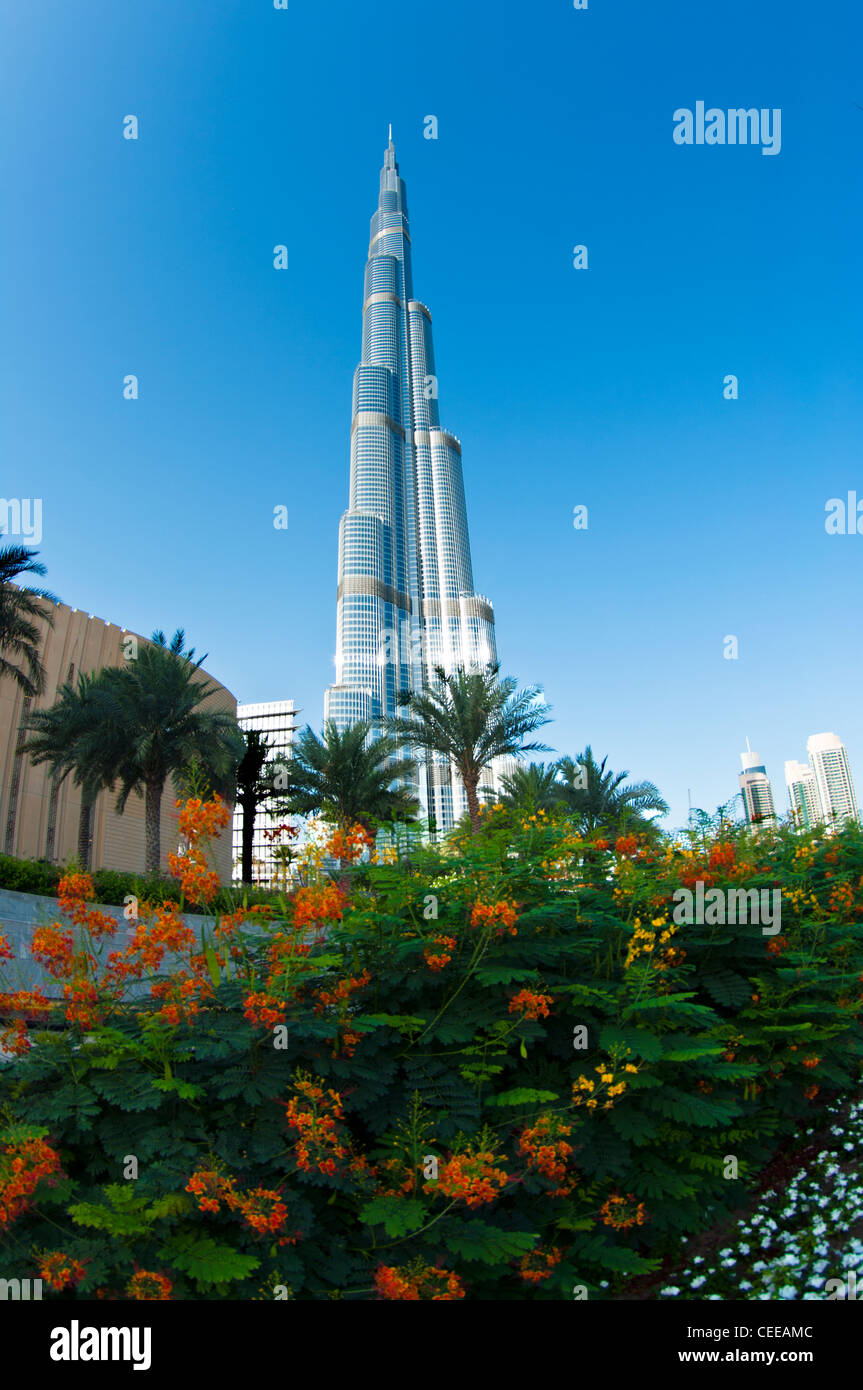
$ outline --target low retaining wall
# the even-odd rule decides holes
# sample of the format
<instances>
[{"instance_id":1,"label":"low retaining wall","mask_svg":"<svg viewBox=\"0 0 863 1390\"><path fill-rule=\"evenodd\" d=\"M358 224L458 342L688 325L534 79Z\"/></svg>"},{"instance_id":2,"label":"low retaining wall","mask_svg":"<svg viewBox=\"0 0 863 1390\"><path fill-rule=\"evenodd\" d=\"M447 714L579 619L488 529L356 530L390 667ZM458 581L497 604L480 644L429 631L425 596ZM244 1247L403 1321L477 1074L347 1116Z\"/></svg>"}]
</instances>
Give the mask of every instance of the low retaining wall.
<instances>
[{"instance_id":1,"label":"low retaining wall","mask_svg":"<svg viewBox=\"0 0 863 1390\"><path fill-rule=\"evenodd\" d=\"M15 960L3 962L2 971L5 989L40 990L47 996L53 998L62 996L62 983L53 979L30 955L30 945L34 929L62 919L58 898L0 889L0 929L6 937L15 953ZM101 912L113 916L118 923L117 935L105 939L103 959L112 951L122 949L131 939L134 923L125 919L123 906L90 904ZM213 929L214 916L183 913L182 920L195 931L199 941L204 928ZM251 923L244 929L253 934L261 933L262 928ZM169 969L172 958L166 955L165 962ZM137 987L149 993L147 985Z\"/></svg>"}]
</instances>

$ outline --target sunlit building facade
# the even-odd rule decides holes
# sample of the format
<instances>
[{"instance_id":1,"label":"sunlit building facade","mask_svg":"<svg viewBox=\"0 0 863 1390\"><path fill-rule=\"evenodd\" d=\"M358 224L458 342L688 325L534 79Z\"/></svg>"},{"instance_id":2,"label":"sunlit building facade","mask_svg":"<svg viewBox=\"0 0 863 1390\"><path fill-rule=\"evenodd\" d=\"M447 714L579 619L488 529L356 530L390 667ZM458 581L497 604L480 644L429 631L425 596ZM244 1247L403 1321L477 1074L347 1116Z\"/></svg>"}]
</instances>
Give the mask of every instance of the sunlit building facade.
<instances>
[{"instance_id":1,"label":"sunlit building facade","mask_svg":"<svg viewBox=\"0 0 863 1390\"><path fill-rule=\"evenodd\" d=\"M860 817L846 748L835 733L826 732L810 736L806 743L809 761L818 790L824 820L831 826L839 827L849 821L857 821Z\"/></svg>"},{"instance_id":2,"label":"sunlit building facade","mask_svg":"<svg viewBox=\"0 0 863 1390\"><path fill-rule=\"evenodd\" d=\"M776 819L772 788L760 755L749 747L747 739L747 751L741 754L742 771L738 779L743 801L747 823L756 826L775 825Z\"/></svg>"},{"instance_id":3,"label":"sunlit building facade","mask_svg":"<svg viewBox=\"0 0 863 1390\"><path fill-rule=\"evenodd\" d=\"M406 194L391 135L381 171L378 206L372 218L364 289L362 355L354 376L349 506L340 523L337 610L336 679L325 696L325 716L342 729L361 719L376 725L397 712L397 692L424 688L437 664L449 670L482 666L497 659L493 607L489 600L475 592L463 485L461 444L441 425L430 310L413 296L410 235ZM448 764L422 763L416 788L422 814L442 829L448 829L465 809L464 793Z\"/></svg>"},{"instance_id":4,"label":"sunlit building facade","mask_svg":"<svg viewBox=\"0 0 863 1390\"><path fill-rule=\"evenodd\" d=\"M797 826L802 829L811 829L824 819L817 782L811 765L795 760L788 760L785 764L785 775L789 806Z\"/></svg>"},{"instance_id":5,"label":"sunlit building facade","mask_svg":"<svg viewBox=\"0 0 863 1390\"><path fill-rule=\"evenodd\" d=\"M80 675L119 666L147 642L143 636L62 603L50 607L50 617L36 620L45 678L43 692L31 700L8 676L0 679L0 853L67 865L78 852L82 793L72 774L60 780L51 775L49 763L34 764L23 750L24 732L21 726L31 713L52 707L64 682L76 685ZM91 868L145 872L145 801L131 794L121 815L116 810L117 789L98 792L89 818L88 851ZM168 873L167 856L180 848L176 803L179 792L173 778L169 778L162 797L160 822L162 871ZM236 699L211 673L201 670L200 678L208 683L211 691L202 708L236 713ZM227 831L215 834L210 847L212 862L224 884L231 879L231 839Z\"/></svg>"}]
</instances>

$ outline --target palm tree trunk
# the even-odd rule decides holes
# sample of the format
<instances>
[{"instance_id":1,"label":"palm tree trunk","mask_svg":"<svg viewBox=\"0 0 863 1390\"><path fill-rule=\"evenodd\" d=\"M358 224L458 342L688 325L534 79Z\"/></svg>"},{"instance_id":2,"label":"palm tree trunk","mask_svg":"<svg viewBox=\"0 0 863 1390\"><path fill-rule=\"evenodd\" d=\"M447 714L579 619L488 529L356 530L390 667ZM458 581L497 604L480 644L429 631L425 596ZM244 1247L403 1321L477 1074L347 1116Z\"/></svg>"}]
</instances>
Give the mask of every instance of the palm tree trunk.
<instances>
[{"instance_id":1,"label":"palm tree trunk","mask_svg":"<svg viewBox=\"0 0 863 1390\"><path fill-rule=\"evenodd\" d=\"M243 814L242 825L241 867L242 881L247 884L252 884L253 838L257 807L254 801L242 801Z\"/></svg>"},{"instance_id":2,"label":"palm tree trunk","mask_svg":"<svg viewBox=\"0 0 863 1390\"><path fill-rule=\"evenodd\" d=\"M94 799L89 797L82 790L82 795L79 815L77 856L81 869L85 872L89 870L90 866L91 834L94 805Z\"/></svg>"},{"instance_id":3,"label":"palm tree trunk","mask_svg":"<svg viewBox=\"0 0 863 1390\"><path fill-rule=\"evenodd\" d=\"M481 824L480 807L477 791L479 775L469 775L461 774L467 801L472 834L478 833Z\"/></svg>"},{"instance_id":4,"label":"palm tree trunk","mask_svg":"<svg viewBox=\"0 0 863 1390\"><path fill-rule=\"evenodd\" d=\"M145 799L146 852L145 864L147 873L155 873L159 871L161 854L160 835L160 825L161 805L164 782L160 780L146 782Z\"/></svg>"}]
</instances>

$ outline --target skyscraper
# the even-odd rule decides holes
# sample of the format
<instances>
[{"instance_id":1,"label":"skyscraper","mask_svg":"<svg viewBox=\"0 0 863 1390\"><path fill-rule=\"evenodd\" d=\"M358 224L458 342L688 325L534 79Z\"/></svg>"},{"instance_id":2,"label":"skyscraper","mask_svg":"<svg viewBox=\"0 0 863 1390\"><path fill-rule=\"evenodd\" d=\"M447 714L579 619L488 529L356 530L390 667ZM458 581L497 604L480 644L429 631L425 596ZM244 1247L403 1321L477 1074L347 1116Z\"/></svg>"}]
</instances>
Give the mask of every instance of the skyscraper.
<instances>
[{"instance_id":1,"label":"skyscraper","mask_svg":"<svg viewBox=\"0 0 863 1390\"><path fill-rule=\"evenodd\" d=\"M858 819L858 809L846 750L838 736L831 732L811 736L807 741L807 750L813 774L817 785L824 818L830 824L841 825L847 821Z\"/></svg>"},{"instance_id":2,"label":"skyscraper","mask_svg":"<svg viewBox=\"0 0 863 1390\"><path fill-rule=\"evenodd\" d=\"M405 185L399 173L391 131L380 179L378 206L372 218L364 287L362 357L354 375L349 506L340 523L337 607L336 680L325 696L325 716L342 729L363 718L376 726L397 711L396 694L404 690L421 691L438 664L448 671L497 660L492 602L474 591L463 482L461 445L455 436L441 426L430 311L413 296L410 234ZM447 763L421 763L417 791L423 816L434 817L438 828L447 829L464 809L463 791Z\"/></svg>"},{"instance_id":3,"label":"skyscraper","mask_svg":"<svg viewBox=\"0 0 863 1390\"><path fill-rule=\"evenodd\" d=\"M759 754L752 751L747 738L747 751L741 754L742 772L739 776L739 783L743 798L747 821L751 824L775 824L775 810L771 786Z\"/></svg>"},{"instance_id":4,"label":"skyscraper","mask_svg":"<svg viewBox=\"0 0 863 1390\"><path fill-rule=\"evenodd\" d=\"M785 777L790 809L795 815L796 824L803 829L811 829L824 819L817 782L812 767L808 764L793 759L785 762Z\"/></svg>"}]
</instances>

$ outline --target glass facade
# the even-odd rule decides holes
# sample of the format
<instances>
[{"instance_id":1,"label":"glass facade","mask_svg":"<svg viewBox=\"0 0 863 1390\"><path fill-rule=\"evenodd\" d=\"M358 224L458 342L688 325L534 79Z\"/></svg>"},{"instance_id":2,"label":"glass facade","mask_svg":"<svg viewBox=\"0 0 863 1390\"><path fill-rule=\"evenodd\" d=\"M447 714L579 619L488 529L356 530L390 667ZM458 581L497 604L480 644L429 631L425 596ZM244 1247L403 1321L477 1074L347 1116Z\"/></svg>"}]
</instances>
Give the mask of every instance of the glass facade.
<instances>
[{"instance_id":1,"label":"glass facade","mask_svg":"<svg viewBox=\"0 0 863 1390\"><path fill-rule=\"evenodd\" d=\"M817 785L823 816L829 826L839 827L850 821L858 821L859 813L846 748L837 735L831 732L811 736L806 742L810 765Z\"/></svg>"},{"instance_id":2,"label":"glass facade","mask_svg":"<svg viewBox=\"0 0 863 1390\"><path fill-rule=\"evenodd\" d=\"M441 426L430 313L425 305L413 297L410 232L405 188L390 139L381 173L378 206L372 218L364 289L362 357L354 375L349 507L340 523L337 610L336 680L325 696L325 717L343 728L361 718L376 723L397 712L396 693L424 688L434 666L471 668L497 660L493 605L474 590L462 470L461 445L456 437ZM439 829L448 829L465 809L463 790L447 765L422 766L416 788L423 817L433 817Z\"/></svg>"}]
</instances>

